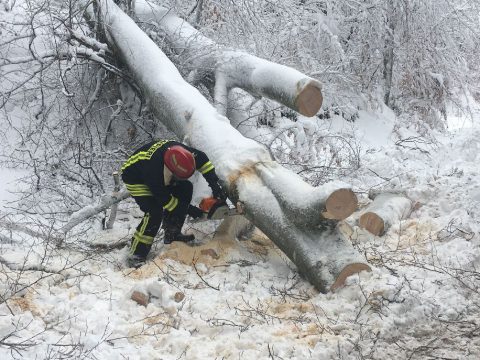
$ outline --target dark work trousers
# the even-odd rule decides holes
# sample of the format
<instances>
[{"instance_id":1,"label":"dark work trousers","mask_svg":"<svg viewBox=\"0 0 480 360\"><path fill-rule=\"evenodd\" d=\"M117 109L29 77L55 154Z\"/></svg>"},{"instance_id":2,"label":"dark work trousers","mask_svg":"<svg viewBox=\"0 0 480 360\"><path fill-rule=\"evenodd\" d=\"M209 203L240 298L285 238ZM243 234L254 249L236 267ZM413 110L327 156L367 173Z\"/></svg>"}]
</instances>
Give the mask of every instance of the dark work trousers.
<instances>
[{"instance_id":1,"label":"dark work trousers","mask_svg":"<svg viewBox=\"0 0 480 360\"><path fill-rule=\"evenodd\" d=\"M175 181L167 187L170 194L178 199L178 204L171 214L162 207L153 196L139 196L133 197L136 202L144 214L144 215L133 236L130 251L130 255L135 255L144 258L148 255L155 237L160 227L165 212L167 222L169 218L174 217L176 222L183 224L187 213L188 207L191 201L193 192L193 184L185 179L184 181Z\"/></svg>"}]
</instances>

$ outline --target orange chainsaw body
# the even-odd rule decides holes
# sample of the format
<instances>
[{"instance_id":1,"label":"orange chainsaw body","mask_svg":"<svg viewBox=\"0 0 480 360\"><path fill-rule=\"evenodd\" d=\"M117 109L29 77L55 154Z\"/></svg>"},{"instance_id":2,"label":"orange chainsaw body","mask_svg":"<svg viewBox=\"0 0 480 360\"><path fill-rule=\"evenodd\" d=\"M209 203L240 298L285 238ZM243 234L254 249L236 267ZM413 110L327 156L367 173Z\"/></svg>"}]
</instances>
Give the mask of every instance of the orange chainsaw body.
<instances>
[{"instance_id":1,"label":"orange chainsaw body","mask_svg":"<svg viewBox=\"0 0 480 360\"><path fill-rule=\"evenodd\" d=\"M206 213L209 213L213 206L217 204L219 201L219 200L213 197L208 197L202 199L199 205L199 208Z\"/></svg>"},{"instance_id":2,"label":"orange chainsaw body","mask_svg":"<svg viewBox=\"0 0 480 360\"><path fill-rule=\"evenodd\" d=\"M213 197L208 197L202 199L199 205L200 209L207 214L207 220L220 220L225 218L229 216L239 215L241 213L235 207L231 208L228 205L225 201L222 201Z\"/></svg>"}]
</instances>

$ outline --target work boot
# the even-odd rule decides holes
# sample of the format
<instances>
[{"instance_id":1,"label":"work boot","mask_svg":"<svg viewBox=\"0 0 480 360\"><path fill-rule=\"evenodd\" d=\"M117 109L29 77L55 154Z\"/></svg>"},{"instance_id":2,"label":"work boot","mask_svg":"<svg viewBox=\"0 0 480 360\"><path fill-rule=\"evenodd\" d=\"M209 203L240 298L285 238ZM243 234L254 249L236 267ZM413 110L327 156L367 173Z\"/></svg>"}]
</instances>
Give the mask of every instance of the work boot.
<instances>
[{"instance_id":1,"label":"work boot","mask_svg":"<svg viewBox=\"0 0 480 360\"><path fill-rule=\"evenodd\" d=\"M175 241L184 242L190 242L194 240L196 236L189 234L182 234L181 231L183 224L185 220L185 217L181 218L170 216L165 218L162 226L164 230L164 244L170 244Z\"/></svg>"},{"instance_id":2,"label":"work boot","mask_svg":"<svg viewBox=\"0 0 480 360\"><path fill-rule=\"evenodd\" d=\"M127 259L127 263L129 268L133 268L137 269L142 266L146 263L146 258L138 255L130 255Z\"/></svg>"},{"instance_id":3,"label":"work boot","mask_svg":"<svg viewBox=\"0 0 480 360\"><path fill-rule=\"evenodd\" d=\"M142 266L146 263L146 259L152 245L143 243L135 242L135 238L132 237L130 250L129 255L127 258L127 262L128 266L136 269Z\"/></svg>"},{"instance_id":4,"label":"work boot","mask_svg":"<svg viewBox=\"0 0 480 360\"><path fill-rule=\"evenodd\" d=\"M164 244L170 244L175 241L184 242L190 242L194 240L195 240L195 236L191 234L182 234L180 230L178 228L170 229L169 230L168 225L165 229L164 242Z\"/></svg>"}]
</instances>

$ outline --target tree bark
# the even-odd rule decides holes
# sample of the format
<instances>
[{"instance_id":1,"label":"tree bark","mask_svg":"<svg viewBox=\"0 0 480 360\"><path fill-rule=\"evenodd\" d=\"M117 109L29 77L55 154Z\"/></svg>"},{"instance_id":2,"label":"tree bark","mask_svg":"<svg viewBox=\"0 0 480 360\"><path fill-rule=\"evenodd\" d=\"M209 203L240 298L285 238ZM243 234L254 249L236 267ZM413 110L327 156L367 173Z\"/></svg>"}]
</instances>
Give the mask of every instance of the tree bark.
<instances>
[{"instance_id":1,"label":"tree bark","mask_svg":"<svg viewBox=\"0 0 480 360\"><path fill-rule=\"evenodd\" d=\"M383 73L385 85L384 94L384 101L387 106L391 106L391 93L393 78L394 56L394 34L395 30L394 17L393 13L394 11L394 7L393 0L388 0L386 5L387 7L386 17L387 15L386 23L387 33L385 41L385 47L383 57L383 62L384 66Z\"/></svg>"},{"instance_id":2,"label":"tree bark","mask_svg":"<svg viewBox=\"0 0 480 360\"><path fill-rule=\"evenodd\" d=\"M244 138L200 93L183 79L177 69L147 35L142 32L129 17L125 14L110 0L97 0L100 9L101 19L110 42L116 48L141 88L149 98L152 109L156 116L181 139L206 152L216 167L217 173L228 190L230 198L235 202L240 201L245 206L245 216L271 239L297 266L299 270L318 290L325 292L341 286L347 276L369 268L364 259L353 247L349 241L340 235L334 226L336 218L348 216L356 206L356 197L348 186L338 182L317 188L307 184L297 175L283 168L273 161L265 148L252 140ZM334 220L327 220L327 213ZM333 203L330 207L329 200Z\"/></svg>"},{"instance_id":3,"label":"tree bark","mask_svg":"<svg viewBox=\"0 0 480 360\"><path fill-rule=\"evenodd\" d=\"M321 107L323 100L320 82L292 68L268 61L238 50L232 50L222 47L203 35L187 22L177 16L168 9L149 3L145 0L135 0L135 14L140 21L148 23L157 23L165 33L170 45L185 58L190 59L190 65L194 70L197 80L206 82L206 86L215 87L209 83L212 79L219 80L217 75L222 74L221 81L225 83L227 89L238 87L247 91L252 95L270 98L308 117L314 116Z\"/></svg>"}]
</instances>

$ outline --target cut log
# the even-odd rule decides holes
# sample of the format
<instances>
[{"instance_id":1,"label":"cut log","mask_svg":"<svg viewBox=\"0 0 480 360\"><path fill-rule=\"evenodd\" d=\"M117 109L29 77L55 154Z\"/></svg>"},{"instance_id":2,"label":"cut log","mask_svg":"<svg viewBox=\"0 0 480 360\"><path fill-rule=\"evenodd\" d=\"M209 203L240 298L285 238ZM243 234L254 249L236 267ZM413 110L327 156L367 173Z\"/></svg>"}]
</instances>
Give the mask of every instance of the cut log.
<instances>
[{"instance_id":1,"label":"cut log","mask_svg":"<svg viewBox=\"0 0 480 360\"><path fill-rule=\"evenodd\" d=\"M178 17L169 9L153 4L146 0L136 0L134 10L136 17L143 23L156 23L165 33L169 44L186 59L190 59L191 70L195 72L198 81L206 81L205 85L210 86L211 79L215 79L215 103L223 112L226 107L226 90L237 87L245 90L255 96L266 97L276 101L306 116L311 117L315 115L321 107L323 100L320 82L296 70L249 54L242 51L228 49L219 45L203 35L186 21Z\"/></svg>"},{"instance_id":2,"label":"cut log","mask_svg":"<svg viewBox=\"0 0 480 360\"><path fill-rule=\"evenodd\" d=\"M139 291L133 291L131 295L131 299L140 305L145 306L145 307L148 305L150 297L148 293L143 292Z\"/></svg>"},{"instance_id":3,"label":"cut log","mask_svg":"<svg viewBox=\"0 0 480 360\"><path fill-rule=\"evenodd\" d=\"M359 226L365 229L374 235L379 236L383 235L391 225L409 216L412 210L412 201L402 194L392 193L386 193L377 195L373 201L362 213L359 219Z\"/></svg>"},{"instance_id":4,"label":"cut log","mask_svg":"<svg viewBox=\"0 0 480 360\"><path fill-rule=\"evenodd\" d=\"M336 218L346 216L357 200L352 197L342 205L340 201L334 201L335 207L325 205L331 194L343 189L339 194L354 194L348 185L335 183L315 188L306 183L298 176L273 161L267 149L253 140L247 139L231 126L227 118L219 114L213 106L194 88L183 79L174 65L143 31L110 0L97 0L100 17L110 45L114 46L148 98L155 115L180 138L207 153L216 167L216 171L235 204L238 200L245 206L245 217L264 233L295 263L301 273L320 291L326 292L343 283L345 275L370 268L364 258L356 251L348 240L341 236L330 220L322 219L322 212L333 213ZM349 198L336 194L333 198ZM364 266L351 266L356 264Z\"/></svg>"},{"instance_id":5,"label":"cut log","mask_svg":"<svg viewBox=\"0 0 480 360\"><path fill-rule=\"evenodd\" d=\"M323 97L320 89L316 84L309 82L299 93L296 99L295 103L297 111L302 114L306 116L311 117L315 115L321 107L323 101Z\"/></svg>"},{"instance_id":6,"label":"cut log","mask_svg":"<svg viewBox=\"0 0 480 360\"><path fill-rule=\"evenodd\" d=\"M346 266L345 266L337 277L334 283L331 286L329 290L334 291L344 286L345 282L348 277L359 273L363 271L371 271L370 267L367 265L363 263L353 263Z\"/></svg>"},{"instance_id":7,"label":"cut log","mask_svg":"<svg viewBox=\"0 0 480 360\"><path fill-rule=\"evenodd\" d=\"M264 163L256 165L256 171L278 200L285 212L293 222L300 226L317 226L326 220L342 220L349 216L357 209L358 203L356 196L348 184L337 181L325 184L321 187L315 188L304 182L302 178L298 175L293 173L274 162Z\"/></svg>"}]
</instances>

